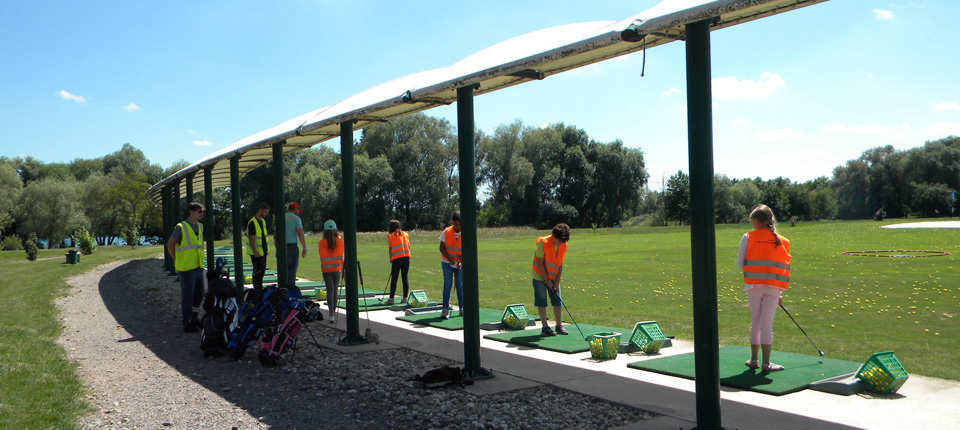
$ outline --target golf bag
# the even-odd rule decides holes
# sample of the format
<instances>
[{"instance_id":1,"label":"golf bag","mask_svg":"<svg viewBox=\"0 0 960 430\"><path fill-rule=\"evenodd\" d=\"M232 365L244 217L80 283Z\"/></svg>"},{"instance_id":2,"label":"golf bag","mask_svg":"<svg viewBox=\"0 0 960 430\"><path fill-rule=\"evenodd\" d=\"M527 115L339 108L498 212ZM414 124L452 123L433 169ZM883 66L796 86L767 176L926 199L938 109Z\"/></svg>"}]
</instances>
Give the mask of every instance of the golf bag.
<instances>
[{"instance_id":1,"label":"golf bag","mask_svg":"<svg viewBox=\"0 0 960 430\"><path fill-rule=\"evenodd\" d=\"M259 361L266 367L273 367L279 359L283 357L288 351L296 345L297 336L304 327L304 323L315 319L310 317L311 311L319 315L319 306L311 301L303 301L301 292L296 287L287 289L279 289L278 314L280 318L275 329L269 327L262 332L261 349L258 356Z\"/></svg>"},{"instance_id":2,"label":"golf bag","mask_svg":"<svg viewBox=\"0 0 960 430\"><path fill-rule=\"evenodd\" d=\"M237 359L243 356L247 349L260 340L263 332L272 321L279 303L279 290L274 287L265 287L258 293L248 295L248 300L243 305L240 312L241 320L238 326L231 332L230 339L226 349L226 354L232 358Z\"/></svg>"},{"instance_id":3,"label":"golf bag","mask_svg":"<svg viewBox=\"0 0 960 430\"><path fill-rule=\"evenodd\" d=\"M272 367L276 365L277 361L296 345L297 337L304 327L301 319L305 315L301 309L293 308L288 311L285 318L277 327L275 331L265 329L261 343L261 349L258 356L260 363L266 367Z\"/></svg>"},{"instance_id":4,"label":"golf bag","mask_svg":"<svg viewBox=\"0 0 960 430\"><path fill-rule=\"evenodd\" d=\"M235 285L225 276L223 271L215 269L208 272L208 291L203 304L205 313L201 321L201 338L200 347L203 351L205 357L210 356L220 356L225 353L231 334L237 328L239 310L236 299L236 292Z\"/></svg>"}]
</instances>

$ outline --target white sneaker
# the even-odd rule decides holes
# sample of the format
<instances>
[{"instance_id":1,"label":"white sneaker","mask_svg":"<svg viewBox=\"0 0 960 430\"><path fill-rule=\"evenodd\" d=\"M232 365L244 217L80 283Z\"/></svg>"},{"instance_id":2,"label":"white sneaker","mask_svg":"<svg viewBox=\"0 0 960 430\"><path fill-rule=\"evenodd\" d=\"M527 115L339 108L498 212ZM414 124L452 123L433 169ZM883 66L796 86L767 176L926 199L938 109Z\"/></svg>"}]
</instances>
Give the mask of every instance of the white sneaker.
<instances>
[{"instance_id":1,"label":"white sneaker","mask_svg":"<svg viewBox=\"0 0 960 430\"><path fill-rule=\"evenodd\" d=\"M332 324L336 324L336 316L332 315L329 318L329 323Z\"/></svg>"},{"instance_id":2,"label":"white sneaker","mask_svg":"<svg viewBox=\"0 0 960 430\"><path fill-rule=\"evenodd\" d=\"M392 298L388 298L384 303L386 305L393 305L394 303L394 298L390 297Z\"/></svg>"},{"instance_id":3,"label":"white sneaker","mask_svg":"<svg viewBox=\"0 0 960 430\"><path fill-rule=\"evenodd\" d=\"M449 310L445 308L444 308L441 313L441 319L442 319L446 320L449 319Z\"/></svg>"}]
</instances>

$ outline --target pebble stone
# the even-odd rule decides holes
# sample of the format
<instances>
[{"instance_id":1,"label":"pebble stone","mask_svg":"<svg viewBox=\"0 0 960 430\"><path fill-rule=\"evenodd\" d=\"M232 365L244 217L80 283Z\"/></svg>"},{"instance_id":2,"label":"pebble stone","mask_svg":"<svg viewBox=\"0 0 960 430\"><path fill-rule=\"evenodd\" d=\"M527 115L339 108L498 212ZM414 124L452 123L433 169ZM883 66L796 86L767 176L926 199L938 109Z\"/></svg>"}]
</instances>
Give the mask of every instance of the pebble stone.
<instances>
[{"instance_id":1,"label":"pebble stone","mask_svg":"<svg viewBox=\"0 0 960 430\"><path fill-rule=\"evenodd\" d=\"M322 348L305 341L311 337L301 335L295 352L284 357L275 368L262 368L252 350L239 360L220 357L203 359L197 334L185 334L179 331L179 286L175 278L162 273L162 259L110 263L68 281L73 291L58 300L65 332L60 341L91 394L86 398L96 411L80 420L79 428L96 429L174 428L179 429L440 429L604 429L653 419L652 413L619 405L549 385L494 394L476 395L455 386L429 390L410 380L415 374L444 365L459 366L463 364L405 348L346 354L322 346L338 334L326 321L307 324Z\"/></svg>"}]
</instances>

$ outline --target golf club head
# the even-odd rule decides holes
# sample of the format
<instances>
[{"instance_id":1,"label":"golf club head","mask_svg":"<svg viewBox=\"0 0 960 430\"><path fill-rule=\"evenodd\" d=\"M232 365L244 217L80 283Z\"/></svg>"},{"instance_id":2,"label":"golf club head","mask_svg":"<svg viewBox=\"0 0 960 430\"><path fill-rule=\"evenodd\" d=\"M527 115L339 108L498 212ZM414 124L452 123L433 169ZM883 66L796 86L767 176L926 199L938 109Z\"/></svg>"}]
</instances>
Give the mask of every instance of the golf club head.
<instances>
[{"instance_id":1,"label":"golf club head","mask_svg":"<svg viewBox=\"0 0 960 430\"><path fill-rule=\"evenodd\" d=\"M822 351L819 351L819 356L823 357L826 354Z\"/></svg>"}]
</instances>

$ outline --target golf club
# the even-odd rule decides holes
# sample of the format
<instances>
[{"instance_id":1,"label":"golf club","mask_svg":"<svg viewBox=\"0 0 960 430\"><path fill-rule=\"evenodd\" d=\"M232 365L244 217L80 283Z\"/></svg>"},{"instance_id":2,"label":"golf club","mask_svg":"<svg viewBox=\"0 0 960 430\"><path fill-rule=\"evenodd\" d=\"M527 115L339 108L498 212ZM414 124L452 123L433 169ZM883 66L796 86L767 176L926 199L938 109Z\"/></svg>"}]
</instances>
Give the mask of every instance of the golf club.
<instances>
[{"instance_id":1,"label":"golf club","mask_svg":"<svg viewBox=\"0 0 960 430\"><path fill-rule=\"evenodd\" d=\"M562 305L567 312L573 322L577 328L584 340L587 340L587 337L585 336L577 323L567 307L561 297L560 301Z\"/></svg>"},{"instance_id":2,"label":"golf club","mask_svg":"<svg viewBox=\"0 0 960 430\"><path fill-rule=\"evenodd\" d=\"M378 302L382 302L384 299L384 297L392 279L392 273L387 279L384 290L381 294L379 299L378 297Z\"/></svg>"},{"instance_id":3,"label":"golf club","mask_svg":"<svg viewBox=\"0 0 960 430\"><path fill-rule=\"evenodd\" d=\"M810 342L818 351L821 357L825 355L825 353L817 347L815 343L812 340L797 322L785 308L781 303L780 308L785 312L800 330L807 338Z\"/></svg>"},{"instance_id":4,"label":"golf club","mask_svg":"<svg viewBox=\"0 0 960 430\"><path fill-rule=\"evenodd\" d=\"M365 308L368 326L365 331L364 337L369 341L374 341L379 344L379 335L373 332L370 325L369 307L364 297L364 308ZM361 291L365 291L363 279L361 266L359 261L357 261L357 269L361 287Z\"/></svg>"}]
</instances>

